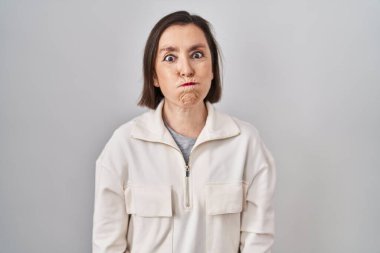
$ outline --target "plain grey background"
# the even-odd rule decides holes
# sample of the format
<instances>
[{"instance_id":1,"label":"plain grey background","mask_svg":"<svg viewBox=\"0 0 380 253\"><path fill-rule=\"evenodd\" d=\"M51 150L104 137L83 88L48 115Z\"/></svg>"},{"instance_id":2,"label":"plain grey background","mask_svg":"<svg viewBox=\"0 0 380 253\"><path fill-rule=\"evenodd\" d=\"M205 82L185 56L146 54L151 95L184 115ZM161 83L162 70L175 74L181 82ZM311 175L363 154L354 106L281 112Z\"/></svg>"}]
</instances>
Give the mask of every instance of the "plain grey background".
<instances>
[{"instance_id":1,"label":"plain grey background","mask_svg":"<svg viewBox=\"0 0 380 253\"><path fill-rule=\"evenodd\" d=\"M153 25L163 16L173 11L184 9L204 17L213 24L215 35L222 49L224 64L224 95L217 108L254 124L260 131L266 144L276 159L278 175L276 198L276 239L274 253L341 253L380 252L379 154L380 104L380 2L373 0L351 0L227 1L92 1L38 1L0 0L0 253L7 253L68 253L91 252L91 244L95 161L114 129L146 109L137 107L142 83L142 58L144 43Z\"/></svg>"}]
</instances>

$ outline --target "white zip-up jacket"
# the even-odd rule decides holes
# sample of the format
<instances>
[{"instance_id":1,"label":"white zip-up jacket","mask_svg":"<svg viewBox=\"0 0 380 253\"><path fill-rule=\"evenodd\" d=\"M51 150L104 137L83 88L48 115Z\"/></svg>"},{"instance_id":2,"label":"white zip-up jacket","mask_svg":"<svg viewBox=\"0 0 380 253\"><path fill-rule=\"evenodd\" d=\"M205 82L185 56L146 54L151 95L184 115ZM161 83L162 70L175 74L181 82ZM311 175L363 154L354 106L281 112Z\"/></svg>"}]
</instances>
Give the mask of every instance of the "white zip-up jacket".
<instances>
[{"instance_id":1,"label":"white zip-up jacket","mask_svg":"<svg viewBox=\"0 0 380 253\"><path fill-rule=\"evenodd\" d=\"M96 161L95 200L93 220L93 253L239 253L271 253L274 237L274 217L273 198L275 187L276 176L274 159L262 141L256 128L250 124L215 110L211 103L206 102L208 113L205 125L191 151L187 165L181 152L162 120L163 99L155 110L150 110L117 128Z\"/></svg>"}]
</instances>

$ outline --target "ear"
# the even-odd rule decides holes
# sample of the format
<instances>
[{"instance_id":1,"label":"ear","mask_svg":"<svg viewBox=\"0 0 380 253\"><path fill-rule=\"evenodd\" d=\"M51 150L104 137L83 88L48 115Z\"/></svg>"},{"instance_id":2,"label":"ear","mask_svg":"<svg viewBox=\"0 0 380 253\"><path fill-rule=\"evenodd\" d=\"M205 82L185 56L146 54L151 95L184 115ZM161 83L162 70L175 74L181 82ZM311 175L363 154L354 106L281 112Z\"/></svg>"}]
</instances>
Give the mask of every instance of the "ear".
<instances>
[{"instance_id":1,"label":"ear","mask_svg":"<svg viewBox=\"0 0 380 253\"><path fill-rule=\"evenodd\" d=\"M155 79L153 79L153 85L156 87L160 87L160 86L157 80Z\"/></svg>"},{"instance_id":2,"label":"ear","mask_svg":"<svg viewBox=\"0 0 380 253\"><path fill-rule=\"evenodd\" d=\"M160 87L156 74L154 72L153 81L153 85L156 87Z\"/></svg>"}]
</instances>

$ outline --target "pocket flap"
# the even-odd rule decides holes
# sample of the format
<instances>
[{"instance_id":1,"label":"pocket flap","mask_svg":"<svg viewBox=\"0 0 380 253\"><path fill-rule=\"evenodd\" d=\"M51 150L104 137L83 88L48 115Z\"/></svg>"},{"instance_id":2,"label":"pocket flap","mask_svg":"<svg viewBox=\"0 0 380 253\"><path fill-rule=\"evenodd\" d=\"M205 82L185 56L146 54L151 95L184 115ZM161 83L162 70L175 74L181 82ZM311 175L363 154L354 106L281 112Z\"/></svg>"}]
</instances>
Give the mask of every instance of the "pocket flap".
<instances>
[{"instance_id":1,"label":"pocket flap","mask_svg":"<svg viewBox=\"0 0 380 253\"><path fill-rule=\"evenodd\" d=\"M206 211L208 215L212 215L232 213L238 213L242 211L243 207L243 186L241 182L235 183L214 183L206 185Z\"/></svg>"},{"instance_id":2,"label":"pocket flap","mask_svg":"<svg viewBox=\"0 0 380 253\"><path fill-rule=\"evenodd\" d=\"M172 217L172 207L171 186L137 186L133 185L126 188L126 198L131 198L126 200L127 207L126 207L128 214L134 214L138 216L151 217Z\"/></svg>"}]
</instances>

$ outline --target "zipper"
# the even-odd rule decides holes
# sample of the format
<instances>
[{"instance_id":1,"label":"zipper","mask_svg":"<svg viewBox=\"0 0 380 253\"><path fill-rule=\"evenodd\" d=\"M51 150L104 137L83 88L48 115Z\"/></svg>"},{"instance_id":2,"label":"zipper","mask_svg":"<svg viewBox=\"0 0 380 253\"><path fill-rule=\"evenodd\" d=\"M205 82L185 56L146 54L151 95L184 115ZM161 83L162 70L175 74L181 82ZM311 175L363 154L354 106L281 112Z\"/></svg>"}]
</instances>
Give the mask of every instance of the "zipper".
<instances>
[{"instance_id":1,"label":"zipper","mask_svg":"<svg viewBox=\"0 0 380 253\"><path fill-rule=\"evenodd\" d=\"M184 162L185 166L185 188L184 192L185 204L185 208L188 209L190 208L190 184L189 180L190 174L190 161L191 153L194 151L192 150L189 155L188 161L186 164L186 161L180 149L168 144L164 143L162 143L169 146L177 150L180 154Z\"/></svg>"},{"instance_id":2,"label":"zipper","mask_svg":"<svg viewBox=\"0 0 380 253\"><path fill-rule=\"evenodd\" d=\"M190 198L189 181L190 171L190 167L187 163L185 166L185 207L188 208L190 207Z\"/></svg>"}]
</instances>

